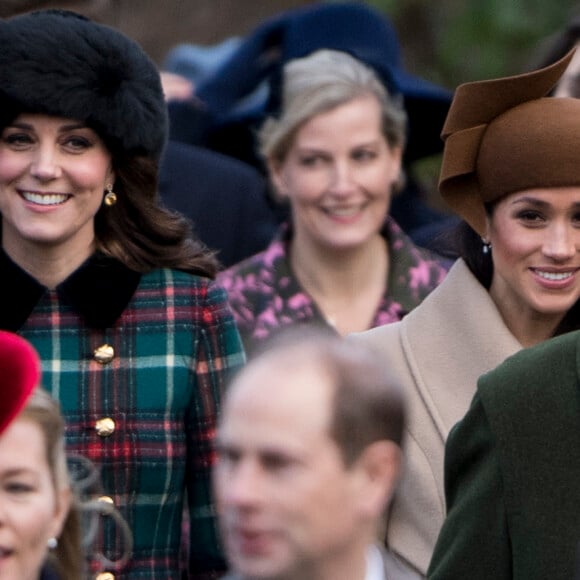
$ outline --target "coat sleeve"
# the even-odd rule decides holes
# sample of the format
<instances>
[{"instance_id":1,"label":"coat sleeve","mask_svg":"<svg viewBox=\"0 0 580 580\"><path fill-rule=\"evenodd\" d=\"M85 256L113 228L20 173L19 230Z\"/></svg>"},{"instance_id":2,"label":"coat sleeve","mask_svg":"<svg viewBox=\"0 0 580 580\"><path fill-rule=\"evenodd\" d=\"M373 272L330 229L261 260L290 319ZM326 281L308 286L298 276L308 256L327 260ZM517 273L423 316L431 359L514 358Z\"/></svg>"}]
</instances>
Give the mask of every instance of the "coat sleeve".
<instances>
[{"instance_id":1,"label":"coat sleeve","mask_svg":"<svg viewBox=\"0 0 580 580\"><path fill-rule=\"evenodd\" d=\"M504 504L504 491L497 447L481 399L476 395L467 414L452 430L447 441L445 456L445 488L447 508L447 516L438 538L428 572L429 580L490 580L512 579L511 549Z\"/></svg>"},{"instance_id":2,"label":"coat sleeve","mask_svg":"<svg viewBox=\"0 0 580 580\"><path fill-rule=\"evenodd\" d=\"M217 531L216 512L211 489L211 473L215 460L215 432L223 394L226 386L233 375L246 361L240 337L223 289L212 282L209 287L199 314L200 327L194 375L194 399L187 418L188 442L188 473L187 477L189 512L189 562L190 578L214 578L216 570L223 570L225 566Z\"/></svg>"}]
</instances>

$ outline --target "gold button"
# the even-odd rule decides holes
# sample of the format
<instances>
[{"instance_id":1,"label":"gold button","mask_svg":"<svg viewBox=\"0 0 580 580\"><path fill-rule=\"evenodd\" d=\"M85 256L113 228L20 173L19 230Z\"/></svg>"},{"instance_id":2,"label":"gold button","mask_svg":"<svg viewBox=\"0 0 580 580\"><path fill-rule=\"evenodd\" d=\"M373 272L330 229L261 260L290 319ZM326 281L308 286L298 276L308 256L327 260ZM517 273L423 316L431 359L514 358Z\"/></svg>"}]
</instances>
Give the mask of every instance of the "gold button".
<instances>
[{"instance_id":1,"label":"gold button","mask_svg":"<svg viewBox=\"0 0 580 580\"><path fill-rule=\"evenodd\" d=\"M115 355L113 347L107 344L103 344L94 350L94 359L100 364L104 365L110 363L113 359Z\"/></svg>"},{"instance_id":2,"label":"gold button","mask_svg":"<svg viewBox=\"0 0 580 580\"><path fill-rule=\"evenodd\" d=\"M109 496L108 496L102 495L104 496L100 496L97 501L104 503L111 504L109 505L114 505L114 500Z\"/></svg>"},{"instance_id":3,"label":"gold button","mask_svg":"<svg viewBox=\"0 0 580 580\"><path fill-rule=\"evenodd\" d=\"M108 437L114 432L115 428L115 423L113 419L106 417L107 418L99 419L96 423L95 427L97 434L101 437Z\"/></svg>"},{"instance_id":4,"label":"gold button","mask_svg":"<svg viewBox=\"0 0 580 580\"><path fill-rule=\"evenodd\" d=\"M100 572L95 576L95 580L115 580L115 575L110 572Z\"/></svg>"}]
</instances>

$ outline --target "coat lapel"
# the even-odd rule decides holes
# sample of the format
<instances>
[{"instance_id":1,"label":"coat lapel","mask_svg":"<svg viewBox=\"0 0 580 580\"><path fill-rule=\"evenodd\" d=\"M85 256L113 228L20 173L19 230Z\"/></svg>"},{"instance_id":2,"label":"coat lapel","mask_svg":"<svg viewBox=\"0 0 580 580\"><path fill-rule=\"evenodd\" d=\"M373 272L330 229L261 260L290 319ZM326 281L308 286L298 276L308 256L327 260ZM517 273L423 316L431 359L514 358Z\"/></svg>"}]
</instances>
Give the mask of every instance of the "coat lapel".
<instances>
[{"instance_id":1,"label":"coat lapel","mask_svg":"<svg viewBox=\"0 0 580 580\"><path fill-rule=\"evenodd\" d=\"M423 303L403 320L401 332L401 341L419 392L443 440L445 440L451 427L465 413L475 392L476 382L480 375L494 368L508 356L521 349L521 345L505 326L500 314L487 291L476 279L462 260L458 260L452 268L443 283L428 296Z\"/></svg>"}]
</instances>

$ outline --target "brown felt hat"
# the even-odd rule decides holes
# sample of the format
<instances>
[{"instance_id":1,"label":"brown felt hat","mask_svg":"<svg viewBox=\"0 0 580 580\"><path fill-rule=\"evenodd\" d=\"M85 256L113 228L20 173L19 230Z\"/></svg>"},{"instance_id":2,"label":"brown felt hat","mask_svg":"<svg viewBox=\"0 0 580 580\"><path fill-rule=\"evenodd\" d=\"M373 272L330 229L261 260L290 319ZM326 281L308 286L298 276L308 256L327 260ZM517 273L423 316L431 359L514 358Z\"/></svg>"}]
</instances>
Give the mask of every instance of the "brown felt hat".
<instances>
[{"instance_id":1,"label":"brown felt hat","mask_svg":"<svg viewBox=\"0 0 580 580\"><path fill-rule=\"evenodd\" d=\"M544 97L562 76L573 55L572 51L559 61L540 70L505 78L468 83L458 86L442 132L445 143L439 189L447 204L481 235L485 232L485 215L484 203L492 202L510 193L534 188L580 186L580 99Z\"/></svg>"}]
</instances>

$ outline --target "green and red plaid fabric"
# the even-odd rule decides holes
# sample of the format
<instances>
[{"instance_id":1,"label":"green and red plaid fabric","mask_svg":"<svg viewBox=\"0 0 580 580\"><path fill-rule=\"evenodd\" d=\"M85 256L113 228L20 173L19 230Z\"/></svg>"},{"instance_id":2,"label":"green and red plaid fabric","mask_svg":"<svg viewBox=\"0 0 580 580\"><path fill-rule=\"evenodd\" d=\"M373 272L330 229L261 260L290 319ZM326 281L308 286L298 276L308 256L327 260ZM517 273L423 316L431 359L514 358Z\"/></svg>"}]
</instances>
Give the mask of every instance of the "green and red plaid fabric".
<instances>
[{"instance_id":1,"label":"green and red plaid fabric","mask_svg":"<svg viewBox=\"0 0 580 580\"><path fill-rule=\"evenodd\" d=\"M223 570L224 564L218 538L210 486L214 434L221 396L229 375L243 364L244 356L239 335L223 290L207 279L172 270L159 270L136 278L136 288L118 318L109 326L101 328L86 324L87 312L82 313L66 297L71 289L43 290L35 304L26 304L38 295L22 271L11 279L23 287L10 290L12 299L17 299L19 289L22 297L16 309L31 312L18 331L37 348L43 362L43 385L61 404L67 423L67 442L69 452L87 457L100 469L104 494L111 497L129 524L134 536L133 558L122 569L108 568L119 579L181 578L180 551L183 507L188 504L190 537L190 578L206 577L214 571ZM122 554L120 535L115 527L104 522L95 547L113 560ZM115 301L115 280L99 295L86 285L93 279L97 285L107 279L107 270L89 265L90 275L74 288L77 295L83 287L96 300ZM96 362L93 351L105 343L114 349L114 358L107 365ZM95 428L102 418L111 418L116 425L110 436L100 436ZM0 274L18 267L0 261ZM93 572L102 568L95 560L91 566ZM107 309L107 304L101 304L93 310ZM83 309L92 310L90 302Z\"/></svg>"}]
</instances>

